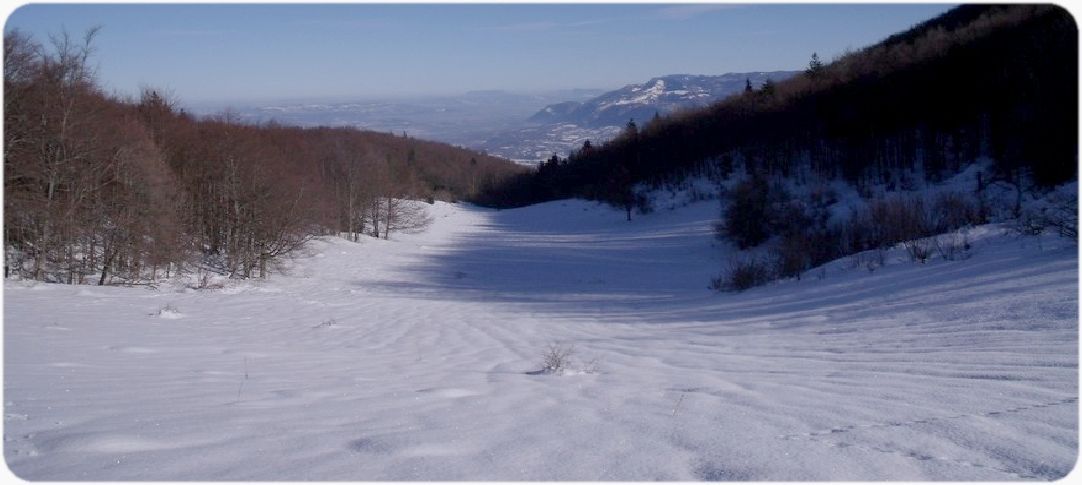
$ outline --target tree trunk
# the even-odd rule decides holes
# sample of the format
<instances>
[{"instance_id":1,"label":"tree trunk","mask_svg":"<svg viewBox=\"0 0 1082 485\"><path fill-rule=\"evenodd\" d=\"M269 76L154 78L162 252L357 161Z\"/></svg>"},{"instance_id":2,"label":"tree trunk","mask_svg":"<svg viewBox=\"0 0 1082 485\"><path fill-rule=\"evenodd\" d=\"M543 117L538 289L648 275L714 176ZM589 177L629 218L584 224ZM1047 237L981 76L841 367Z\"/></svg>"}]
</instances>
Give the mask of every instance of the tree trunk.
<instances>
[{"instance_id":1,"label":"tree trunk","mask_svg":"<svg viewBox=\"0 0 1082 485\"><path fill-rule=\"evenodd\" d=\"M380 212L379 202L378 198L375 200L372 220L373 224L373 234L377 239L380 234L380 229L379 220L380 216L379 212Z\"/></svg>"},{"instance_id":2,"label":"tree trunk","mask_svg":"<svg viewBox=\"0 0 1082 485\"><path fill-rule=\"evenodd\" d=\"M75 278L75 272L76 274L74 251L74 245L69 243L68 248L68 267L69 279L68 284L73 285L76 283Z\"/></svg>"},{"instance_id":3,"label":"tree trunk","mask_svg":"<svg viewBox=\"0 0 1082 485\"><path fill-rule=\"evenodd\" d=\"M111 252L106 248L101 276L98 283L98 286L103 286L105 283L108 276L108 271L109 267L112 263L115 256L115 251Z\"/></svg>"}]
</instances>

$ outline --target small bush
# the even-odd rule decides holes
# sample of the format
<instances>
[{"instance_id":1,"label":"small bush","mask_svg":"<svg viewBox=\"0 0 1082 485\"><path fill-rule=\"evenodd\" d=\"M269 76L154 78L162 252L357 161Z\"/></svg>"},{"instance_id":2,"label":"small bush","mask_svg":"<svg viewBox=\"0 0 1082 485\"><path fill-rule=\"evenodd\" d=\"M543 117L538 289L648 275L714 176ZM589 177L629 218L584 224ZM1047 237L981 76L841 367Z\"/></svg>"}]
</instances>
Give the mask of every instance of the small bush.
<instances>
[{"instance_id":1,"label":"small bush","mask_svg":"<svg viewBox=\"0 0 1082 485\"><path fill-rule=\"evenodd\" d=\"M1071 192L1069 193L1054 193L1049 196L1048 201L1048 206L1044 212L1044 216L1049 226L1057 231L1060 236L1068 238L1077 239L1078 214L1077 197L1077 193Z\"/></svg>"},{"instance_id":2,"label":"small bush","mask_svg":"<svg viewBox=\"0 0 1082 485\"><path fill-rule=\"evenodd\" d=\"M851 267L854 269L862 268L866 269L870 272L874 272L874 270L885 265L886 255L886 251L881 248L873 250L855 253L850 256Z\"/></svg>"},{"instance_id":3,"label":"small bush","mask_svg":"<svg viewBox=\"0 0 1082 485\"><path fill-rule=\"evenodd\" d=\"M201 270L200 268L197 281L193 284L189 284L188 287L192 289L203 290L221 289L225 286L220 283L215 283L210 279L211 273Z\"/></svg>"},{"instance_id":4,"label":"small bush","mask_svg":"<svg viewBox=\"0 0 1082 485\"><path fill-rule=\"evenodd\" d=\"M955 192L946 192L938 195L932 204L932 209L929 214L930 229L936 233L942 233L963 227L981 224L985 222L979 202L975 202L969 197L963 194Z\"/></svg>"},{"instance_id":5,"label":"small bush","mask_svg":"<svg viewBox=\"0 0 1082 485\"><path fill-rule=\"evenodd\" d=\"M920 238L902 242L903 246L909 256L910 261L913 262L925 263L930 257L932 253L934 245L934 238Z\"/></svg>"},{"instance_id":6,"label":"small bush","mask_svg":"<svg viewBox=\"0 0 1082 485\"><path fill-rule=\"evenodd\" d=\"M873 201L870 205L866 221L869 232L871 247L888 247L898 243L930 235L932 231L923 199L918 196L897 197Z\"/></svg>"},{"instance_id":7,"label":"small bush","mask_svg":"<svg viewBox=\"0 0 1082 485\"><path fill-rule=\"evenodd\" d=\"M781 238L771 251L775 264L774 273L780 278L794 277L799 280L803 272L810 267L810 242L808 237L804 234L792 232Z\"/></svg>"},{"instance_id":8,"label":"small bush","mask_svg":"<svg viewBox=\"0 0 1082 485\"><path fill-rule=\"evenodd\" d=\"M1053 192L1034 206L1023 211L1013 225L1012 229L1016 234L1033 236L1042 234L1047 230L1052 230L1060 236L1077 240L1078 211L1077 202L1077 195L1073 193L1068 194Z\"/></svg>"},{"instance_id":9,"label":"small bush","mask_svg":"<svg viewBox=\"0 0 1082 485\"><path fill-rule=\"evenodd\" d=\"M957 231L952 233L938 236L933 240L935 249L942 259L950 261L963 260L968 259L971 255L971 246L968 240L968 234L964 231Z\"/></svg>"},{"instance_id":10,"label":"small bush","mask_svg":"<svg viewBox=\"0 0 1082 485\"><path fill-rule=\"evenodd\" d=\"M164 319L177 319L182 318L182 315L177 307L170 303L160 308L160 309L151 315Z\"/></svg>"},{"instance_id":11,"label":"small bush","mask_svg":"<svg viewBox=\"0 0 1082 485\"><path fill-rule=\"evenodd\" d=\"M570 357L574 354L575 350L573 345L561 345L553 343L548 345L542 355L542 373L551 374L556 374L561 373L569 369L571 362Z\"/></svg>"},{"instance_id":12,"label":"small bush","mask_svg":"<svg viewBox=\"0 0 1082 485\"><path fill-rule=\"evenodd\" d=\"M926 260L932 245L931 241L920 241L931 236L984 222L979 205L963 194L949 192L938 195L929 203L919 196L883 198L871 201L866 210L855 212L843 229L844 236L841 237L851 250L856 251L890 247L901 242L914 261Z\"/></svg>"},{"instance_id":13,"label":"small bush","mask_svg":"<svg viewBox=\"0 0 1082 485\"><path fill-rule=\"evenodd\" d=\"M767 283L772 279L773 275L767 262L757 258L750 258L739 260L732 260L726 273L712 280L711 287L716 290L738 292Z\"/></svg>"},{"instance_id":14,"label":"small bush","mask_svg":"<svg viewBox=\"0 0 1082 485\"><path fill-rule=\"evenodd\" d=\"M770 188L766 181L759 177L754 177L735 186L729 193L730 202L723 214L722 220L716 227L719 237L727 238L737 245L739 249L745 249L759 245L769 237L769 222Z\"/></svg>"},{"instance_id":15,"label":"small bush","mask_svg":"<svg viewBox=\"0 0 1082 485\"><path fill-rule=\"evenodd\" d=\"M1010 226L1009 230L1014 233L1023 236L1037 236L1042 234L1047 227L1046 221L1042 218L1032 213L1024 213Z\"/></svg>"}]
</instances>

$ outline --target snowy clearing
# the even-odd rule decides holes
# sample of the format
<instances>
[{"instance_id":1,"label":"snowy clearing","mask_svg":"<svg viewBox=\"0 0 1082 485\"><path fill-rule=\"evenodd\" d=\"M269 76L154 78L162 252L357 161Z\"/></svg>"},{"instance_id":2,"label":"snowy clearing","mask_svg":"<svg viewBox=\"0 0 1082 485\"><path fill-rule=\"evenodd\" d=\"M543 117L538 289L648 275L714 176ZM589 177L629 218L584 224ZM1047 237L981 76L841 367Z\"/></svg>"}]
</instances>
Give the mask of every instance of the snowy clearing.
<instances>
[{"instance_id":1,"label":"snowy clearing","mask_svg":"<svg viewBox=\"0 0 1082 485\"><path fill-rule=\"evenodd\" d=\"M1078 248L1056 237L1016 238L991 225L973 230L974 257L963 261L901 262L900 252L873 273L840 260L828 265L825 277L788 281L738 294L718 294L705 288L727 260L711 229L718 203L701 202L624 222L622 213L584 201L561 201L501 212L438 202L431 210L436 222L426 233L357 243L331 238L313 243L310 255L295 260L289 273L261 282L235 282L221 289L77 287L8 281L5 285L4 451L8 466L20 477L37 480L284 480L1002 480L1059 478L1074 467L1078 442ZM551 345L575 349L564 372L543 373L542 354Z\"/></svg>"}]
</instances>

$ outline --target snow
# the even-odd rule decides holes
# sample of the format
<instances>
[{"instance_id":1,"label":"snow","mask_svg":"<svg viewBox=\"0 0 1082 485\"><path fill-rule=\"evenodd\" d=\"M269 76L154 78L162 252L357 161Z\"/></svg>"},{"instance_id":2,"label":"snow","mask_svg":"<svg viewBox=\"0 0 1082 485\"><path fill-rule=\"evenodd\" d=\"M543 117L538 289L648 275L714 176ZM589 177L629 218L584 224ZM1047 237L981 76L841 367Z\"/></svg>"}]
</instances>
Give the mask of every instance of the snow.
<instances>
[{"instance_id":1,"label":"snow","mask_svg":"<svg viewBox=\"0 0 1082 485\"><path fill-rule=\"evenodd\" d=\"M1076 246L1058 237L1015 238L994 225L972 229L973 257L962 261L904 262L900 252L888 253L888 264L871 272L844 259L828 264L822 280L811 276L737 294L718 294L705 288L729 257L709 229L718 212L717 201L690 202L625 222L621 212L587 201L565 200L502 212L440 202L431 207L435 222L426 233L353 243L335 238L319 240L282 275L195 292L178 283L153 289L5 283L4 451L9 468L22 479L43 480L983 480L1052 479L1068 474L1076 462L1078 430L1078 263ZM542 353L550 344L575 347L569 371L541 374Z\"/></svg>"},{"instance_id":2,"label":"snow","mask_svg":"<svg viewBox=\"0 0 1082 485\"><path fill-rule=\"evenodd\" d=\"M666 85L664 79L657 79L650 87L644 89L640 87L632 89L633 92L640 93L636 96L631 98L622 98L610 103L602 103L599 109L604 109L612 106L616 106L634 104L648 104L656 100L667 92L665 90Z\"/></svg>"}]
</instances>

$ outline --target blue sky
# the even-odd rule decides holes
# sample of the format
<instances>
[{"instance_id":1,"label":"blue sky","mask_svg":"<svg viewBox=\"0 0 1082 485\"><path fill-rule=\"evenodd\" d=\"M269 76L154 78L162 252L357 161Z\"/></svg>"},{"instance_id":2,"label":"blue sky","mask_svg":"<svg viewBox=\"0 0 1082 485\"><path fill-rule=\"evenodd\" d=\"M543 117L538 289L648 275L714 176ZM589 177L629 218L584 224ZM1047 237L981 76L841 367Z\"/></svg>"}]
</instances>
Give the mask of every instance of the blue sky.
<instances>
[{"instance_id":1,"label":"blue sky","mask_svg":"<svg viewBox=\"0 0 1082 485\"><path fill-rule=\"evenodd\" d=\"M949 9L947 4L861 5L679 5L675 4L401 5L65 5L25 5L11 14L4 28L28 31L41 41L62 28L77 34L94 25L102 26L95 57L99 78L109 91L133 95L142 86L165 88L185 102L238 101L281 98L368 97L451 94L484 89L531 91L568 88L613 88L672 73L712 74L804 68L813 50L826 61L848 48L859 48Z\"/></svg>"}]
</instances>

